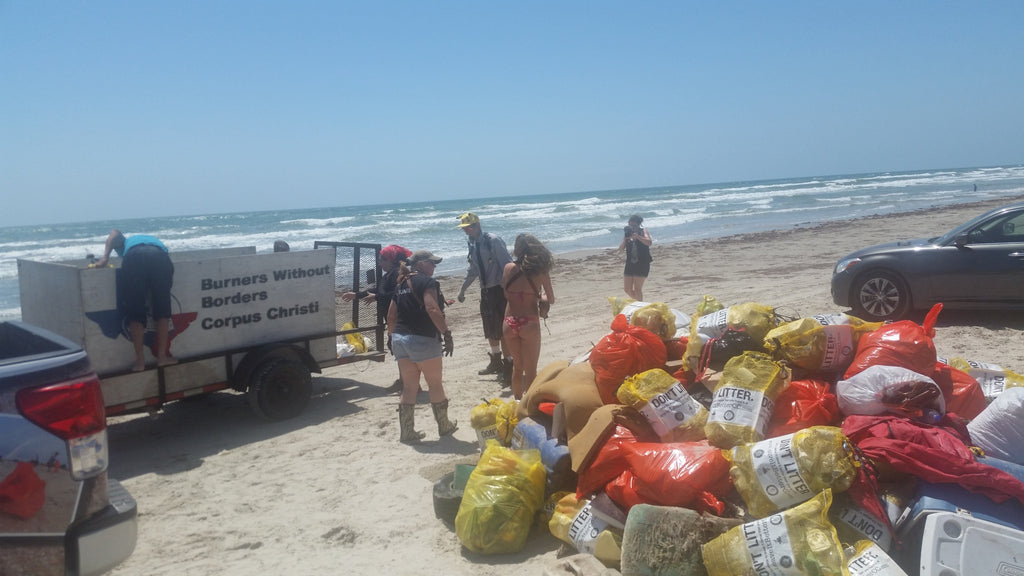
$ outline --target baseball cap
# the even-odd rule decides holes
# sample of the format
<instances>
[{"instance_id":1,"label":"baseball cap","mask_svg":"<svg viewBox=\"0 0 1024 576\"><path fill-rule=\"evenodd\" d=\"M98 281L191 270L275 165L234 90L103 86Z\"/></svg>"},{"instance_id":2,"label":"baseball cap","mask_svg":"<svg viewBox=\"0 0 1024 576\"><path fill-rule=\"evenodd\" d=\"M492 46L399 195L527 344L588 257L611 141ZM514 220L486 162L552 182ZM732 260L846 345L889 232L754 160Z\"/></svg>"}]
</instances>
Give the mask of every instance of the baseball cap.
<instances>
[{"instance_id":1,"label":"baseball cap","mask_svg":"<svg viewBox=\"0 0 1024 576\"><path fill-rule=\"evenodd\" d=\"M442 258L437 256L426 250L413 251L410 261L410 265L414 265L419 262L424 261L430 261L436 264L441 262Z\"/></svg>"},{"instance_id":2,"label":"baseball cap","mask_svg":"<svg viewBox=\"0 0 1024 576\"><path fill-rule=\"evenodd\" d=\"M390 262L396 262L402 259L406 259L413 253L406 248L399 245L390 245L383 248L380 252L380 256L381 258Z\"/></svg>"},{"instance_id":3,"label":"baseball cap","mask_svg":"<svg viewBox=\"0 0 1024 576\"><path fill-rule=\"evenodd\" d=\"M460 228L464 228L480 222L479 218L476 214L471 212L467 212L459 216L460 224L456 227Z\"/></svg>"}]
</instances>

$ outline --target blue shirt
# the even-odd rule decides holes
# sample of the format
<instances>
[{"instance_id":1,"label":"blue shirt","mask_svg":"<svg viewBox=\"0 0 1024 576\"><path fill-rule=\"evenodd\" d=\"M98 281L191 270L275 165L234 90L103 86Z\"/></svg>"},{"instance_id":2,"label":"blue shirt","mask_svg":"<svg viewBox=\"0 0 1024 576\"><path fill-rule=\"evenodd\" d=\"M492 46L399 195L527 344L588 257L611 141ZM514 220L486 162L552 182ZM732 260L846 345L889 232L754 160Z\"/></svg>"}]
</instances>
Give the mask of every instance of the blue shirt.
<instances>
[{"instance_id":1,"label":"blue shirt","mask_svg":"<svg viewBox=\"0 0 1024 576\"><path fill-rule=\"evenodd\" d=\"M169 252L167 248L160 240L153 236L149 235L140 234L138 235L133 235L126 238L123 250L120 254L122 256L128 252L132 248L139 245L150 245L158 247L165 252Z\"/></svg>"}]
</instances>

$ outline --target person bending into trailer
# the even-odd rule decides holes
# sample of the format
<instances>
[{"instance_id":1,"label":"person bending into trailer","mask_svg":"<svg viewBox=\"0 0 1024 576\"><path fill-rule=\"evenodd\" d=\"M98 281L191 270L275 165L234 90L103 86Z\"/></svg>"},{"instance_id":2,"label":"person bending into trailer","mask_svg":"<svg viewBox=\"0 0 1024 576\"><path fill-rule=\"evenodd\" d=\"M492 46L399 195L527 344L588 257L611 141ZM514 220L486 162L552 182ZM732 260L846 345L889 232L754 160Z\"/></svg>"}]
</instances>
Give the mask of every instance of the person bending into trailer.
<instances>
[{"instance_id":1,"label":"person bending into trailer","mask_svg":"<svg viewBox=\"0 0 1024 576\"><path fill-rule=\"evenodd\" d=\"M425 250L413 252L409 265L400 262L395 293L389 308L387 326L392 342L392 351L398 363L403 382L403 389L399 403L400 443L417 443L426 436L414 429L414 413L421 373L426 381L439 436L449 436L456 431L458 425L447 418L448 400L442 383L442 355L452 356L454 346L443 310L446 303L437 281L432 277L435 267L442 259Z\"/></svg>"},{"instance_id":2,"label":"person bending into trailer","mask_svg":"<svg viewBox=\"0 0 1024 576\"><path fill-rule=\"evenodd\" d=\"M96 263L96 267L105 267L112 251L123 258L121 269L123 289L118 297L125 308L136 359L131 371L139 372L145 370L144 337L147 320L147 295L151 301L152 315L156 322L156 341L155 352L158 367L174 364L178 361L169 352L169 329L171 314L171 292L174 268L165 245L156 237L148 235L134 235L127 237L119 230L113 229L107 237L103 255Z\"/></svg>"}]
</instances>

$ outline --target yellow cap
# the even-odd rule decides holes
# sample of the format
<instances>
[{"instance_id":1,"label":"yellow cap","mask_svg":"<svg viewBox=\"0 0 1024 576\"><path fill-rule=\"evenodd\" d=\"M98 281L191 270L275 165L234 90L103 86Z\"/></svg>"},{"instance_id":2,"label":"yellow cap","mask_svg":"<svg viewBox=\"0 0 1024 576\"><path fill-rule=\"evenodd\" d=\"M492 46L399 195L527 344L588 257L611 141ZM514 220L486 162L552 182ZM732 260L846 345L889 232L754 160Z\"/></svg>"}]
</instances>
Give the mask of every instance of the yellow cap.
<instances>
[{"instance_id":1,"label":"yellow cap","mask_svg":"<svg viewBox=\"0 0 1024 576\"><path fill-rule=\"evenodd\" d=\"M459 216L460 224L456 227L460 228L464 228L480 222L479 217L475 214L471 212L467 212Z\"/></svg>"}]
</instances>

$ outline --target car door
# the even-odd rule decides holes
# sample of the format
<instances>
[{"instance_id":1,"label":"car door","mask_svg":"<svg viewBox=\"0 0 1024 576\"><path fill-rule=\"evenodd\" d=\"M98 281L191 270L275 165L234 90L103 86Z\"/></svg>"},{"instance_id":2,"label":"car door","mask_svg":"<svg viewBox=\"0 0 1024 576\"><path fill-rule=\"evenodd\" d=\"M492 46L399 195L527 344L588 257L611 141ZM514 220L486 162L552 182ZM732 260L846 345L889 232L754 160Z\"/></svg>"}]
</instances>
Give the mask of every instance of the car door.
<instances>
[{"instance_id":1,"label":"car door","mask_svg":"<svg viewBox=\"0 0 1024 576\"><path fill-rule=\"evenodd\" d=\"M961 246L951 245L941 248L942 261L933 263L938 268L932 278L932 291L936 301L967 304L1024 304L1024 209L1013 213L999 215L975 227L968 235L968 241Z\"/></svg>"}]
</instances>

